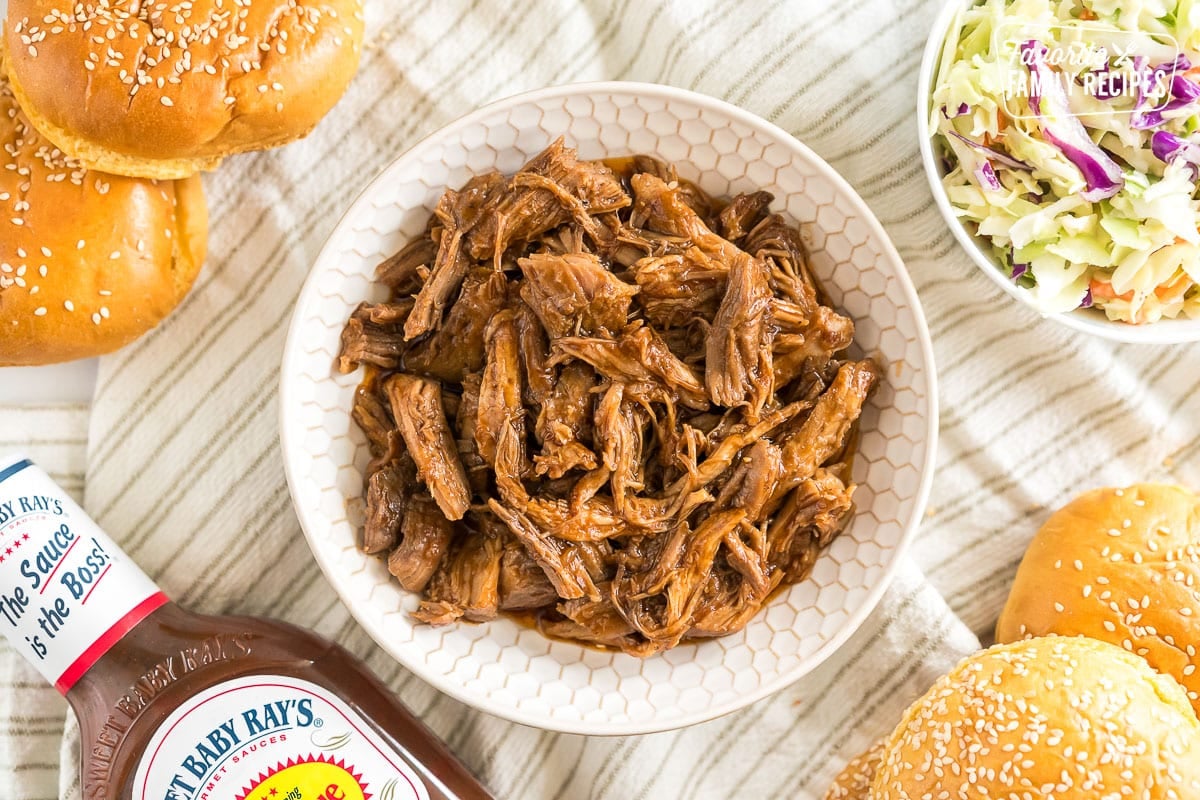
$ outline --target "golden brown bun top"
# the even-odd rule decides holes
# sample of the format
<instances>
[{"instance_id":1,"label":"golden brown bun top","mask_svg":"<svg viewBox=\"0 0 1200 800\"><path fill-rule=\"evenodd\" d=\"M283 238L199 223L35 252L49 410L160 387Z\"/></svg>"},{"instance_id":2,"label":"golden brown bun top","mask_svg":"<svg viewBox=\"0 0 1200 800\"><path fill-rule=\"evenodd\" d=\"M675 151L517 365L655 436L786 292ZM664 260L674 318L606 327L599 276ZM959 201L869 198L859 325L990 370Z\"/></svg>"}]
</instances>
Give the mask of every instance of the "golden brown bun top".
<instances>
[{"instance_id":1,"label":"golden brown bun top","mask_svg":"<svg viewBox=\"0 0 1200 800\"><path fill-rule=\"evenodd\" d=\"M204 258L206 211L199 177L178 181L154 181L114 176L85 170L40 137L19 110L6 81L0 80L0 140L3 144L0 174L0 366L42 364L96 355L122 346L161 321L187 292Z\"/></svg>"},{"instance_id":2,"label":"golden brown bun top","mask_svg":"<svg viewBox=\"0 0 1200 800\"><path fill-rule=\"evenodd\" d=\"M889 739L873 786L872 800L895 800L930 797L1052 798L1063 800L1131 797L1143 800L1181 800L1200 797L1200 726L1178 683L1157 672L1143 660L1112 645L1085 638L1049 637L996 646L965 659L909 708Z\"/></svg>"},{"instance_id":3,"label":"golden brown bun top","mask_svg":"<svg viewBox=\"0 0 1200 800\"><path fill-rule=\"evenodd\" d=\"M1083 635L1113 643L1147 659L1152 666L1182 682L1195 709L1200 709L1200 497L1179 486L1143 483L1124 489L1100 489L1085 493L1051 516L1033 539L1022 562L997 627L997 640L1003 642L1048 634Z\"/></svg>"},{"instance_id":4,"label":"golden brown bun top","mask_svg":"<svg viewBox=\"0 0 1200 800\"><path fill-rule=\"evenodd\" d=\"M9 72L35 125L71 155L87 155L97 148L129 157L127 165L137 170L139 160L208 159L282 143L306 134L337 101L357 68L363 29L361 0L11 0L4 37L10 55Z\"/></svg>"},{"instance_id":5,"label":"golden brown bun top","mask_svg":"<svg viewBox=\"0 0 1200 800\"><path fill-rule=\"evenodd\" d=\"M871 800L871 786L881 761L884 750L884 741L880 740L873 745L868 750L851 760L838 775L825 795L824 800Z\"/></svg>"}]
</instances>

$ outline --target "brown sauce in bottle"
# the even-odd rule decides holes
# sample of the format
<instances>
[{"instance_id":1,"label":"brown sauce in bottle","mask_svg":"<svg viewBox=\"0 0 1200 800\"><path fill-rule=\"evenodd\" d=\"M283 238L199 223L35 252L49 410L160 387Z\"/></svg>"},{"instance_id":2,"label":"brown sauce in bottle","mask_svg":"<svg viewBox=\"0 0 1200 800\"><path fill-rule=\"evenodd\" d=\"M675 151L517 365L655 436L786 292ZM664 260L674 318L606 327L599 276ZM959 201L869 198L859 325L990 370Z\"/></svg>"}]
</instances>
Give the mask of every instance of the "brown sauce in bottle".
<instances>
[{"instance_id":1,"label":"brown sauce in bottle","mask_svg":"<svg viewBox=\"0 0 1200 800\"><path fill-rule=\"evenodd\" d=\"M450 752L355 656L312 632L286 623L258 618L197 615L172 604L43 472L24 458L0 458L0 553L14 549L0 564L0 630L68 698L81 728L81 788L84 799L133 798L140 800L378 800L487 800L493 797Z\"/></svg>"}]
</instances>

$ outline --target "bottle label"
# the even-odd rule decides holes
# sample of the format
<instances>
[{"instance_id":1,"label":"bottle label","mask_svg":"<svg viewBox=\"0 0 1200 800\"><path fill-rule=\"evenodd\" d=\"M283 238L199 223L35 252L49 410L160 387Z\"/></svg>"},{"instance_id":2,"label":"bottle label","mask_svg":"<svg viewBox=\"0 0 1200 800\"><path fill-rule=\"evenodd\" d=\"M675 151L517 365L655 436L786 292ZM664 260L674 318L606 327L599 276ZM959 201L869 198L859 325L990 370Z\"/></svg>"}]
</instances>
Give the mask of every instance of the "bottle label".
<instances>
[{"instance_id":1,"label":"bottle label","mask_svg":"<svg viewBox=\"0 0 1200 800\"><path fill-rule=\"evenodd\" d=\"M159 589L46 473L24 457L0 457L0 627L7 639L63 694L115 643L146 616L168 600Z\"/></svg>"},{"instance_id":2,"label":"bottle label","mask_svg":"<svg viewBox=\"0 0 1200 800\"><path fill-rule=\"evenodd\" d=\"M135 800L419 800L429 800L425 784L408 764L351 706L319 685L287 676L260 675L238 678L215 685L184 702L158 727L139 763L132 792Z\"/></svg>"}]
</instances>

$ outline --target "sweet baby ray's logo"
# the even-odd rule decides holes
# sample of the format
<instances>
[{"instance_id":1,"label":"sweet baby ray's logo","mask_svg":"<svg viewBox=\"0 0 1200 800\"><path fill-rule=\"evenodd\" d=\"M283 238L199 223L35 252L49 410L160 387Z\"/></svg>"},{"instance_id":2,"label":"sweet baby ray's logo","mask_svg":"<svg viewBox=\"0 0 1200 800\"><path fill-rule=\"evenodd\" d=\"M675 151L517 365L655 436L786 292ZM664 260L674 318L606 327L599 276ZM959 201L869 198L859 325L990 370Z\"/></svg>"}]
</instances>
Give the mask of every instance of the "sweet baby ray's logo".
<instances>
[{"instance_id":1,"label":"sweet baby ray's logo","mask_svg":"<svg viewBox=\"0 0 1200 800\"><path fill-rule=\"evenodd\" d=\"M1191 66L1172 36L1124 30L1097 21L1049 25L1017 23L998 26L993 33L993 52L1000 53L1000 72L993 77L1000 82L1003 111L1012 119L1023 119L1070 116L1132 115L1135 121L1148 121L1195 97L1179 98L1178 93L1188 94L1192 84L1182 76Z\"/></svg>"},{"instance_id":2,"label":"sweet baby ray's logo","mask_svg":"<svg viewBox=\"0 0 1200 800\"><path fill-rule=\"evenodd\" d=\"M236 795L236 800L368 800L372 797L362 776L342 760L322 754L290 759L259 775L252 784Z\"/></svg>"}]
</instances>

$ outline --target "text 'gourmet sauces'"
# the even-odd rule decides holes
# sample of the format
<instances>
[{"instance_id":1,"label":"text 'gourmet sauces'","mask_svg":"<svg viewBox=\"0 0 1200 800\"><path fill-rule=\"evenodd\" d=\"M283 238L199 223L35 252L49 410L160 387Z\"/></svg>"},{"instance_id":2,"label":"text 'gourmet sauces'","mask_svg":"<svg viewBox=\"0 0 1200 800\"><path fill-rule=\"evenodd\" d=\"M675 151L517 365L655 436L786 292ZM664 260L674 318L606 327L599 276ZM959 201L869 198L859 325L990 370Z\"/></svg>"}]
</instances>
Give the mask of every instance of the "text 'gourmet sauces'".
<instances>
[{"instance_id":1,"label":"text 'gourmet sauces'","mask_svg":"<svg viewBox=\"0 0 1200 800\"><path fill-rule=\"evenodd\" d=\"M47 475L25 458L0 458L0 626L9 640L70 702L80 722L82 747L82 794L85 799L130 798L141 800L360 800L372 797L394 800L462 800L492 797L451 754L359 661L338 646L296 626L260 618L199 616L177 607Z\"/></svg>"}]
</instances>

